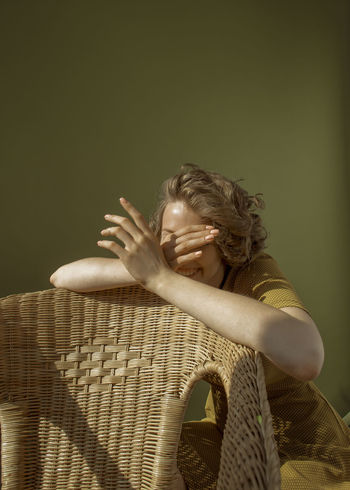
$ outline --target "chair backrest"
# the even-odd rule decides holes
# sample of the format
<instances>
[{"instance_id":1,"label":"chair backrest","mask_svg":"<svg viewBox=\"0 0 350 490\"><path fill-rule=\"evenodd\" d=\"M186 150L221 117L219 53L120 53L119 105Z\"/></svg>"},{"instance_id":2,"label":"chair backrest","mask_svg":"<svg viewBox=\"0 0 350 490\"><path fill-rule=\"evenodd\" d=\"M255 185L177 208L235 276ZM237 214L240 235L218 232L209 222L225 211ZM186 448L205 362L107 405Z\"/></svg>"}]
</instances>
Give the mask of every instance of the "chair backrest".
<instances>
[{"instance_id":1,"label":"chair backrest","mask_svg":"<svg viewBox=\"0 0 350 490\"><path fill-rule=\"evenodd\" d=\"M42 488L97 489L170 489L174 476L174 468L183 419L190 396L196 382L201 379L222 388L227 397L228 409L222 445L217 489L277 489L280 485L279 460L274 441L271 417L267 400L262 366L259 354L246 347L232 343L187 314L138 285L90 293L76 293L62 288L12 295L0 299L0 408L2 489Z\"/></svg>"}]
</instances>

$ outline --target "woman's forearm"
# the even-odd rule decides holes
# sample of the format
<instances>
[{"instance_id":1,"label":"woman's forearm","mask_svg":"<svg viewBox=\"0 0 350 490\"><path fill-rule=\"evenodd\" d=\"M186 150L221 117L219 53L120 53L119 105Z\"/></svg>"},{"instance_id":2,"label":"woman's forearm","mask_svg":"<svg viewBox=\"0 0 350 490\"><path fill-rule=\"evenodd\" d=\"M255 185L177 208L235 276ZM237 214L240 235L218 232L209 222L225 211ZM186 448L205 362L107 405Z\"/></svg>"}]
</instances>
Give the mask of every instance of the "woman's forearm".
<instances>
[{"instance_id":1,"label":"woman's forearm","mask_svg":"<svg viewBox=\"0 0 350 490\"><path fill-rule=\"evenodd\" d=\"M53 273L50 278L50 283L56 287L60 287L79 292L85 292L109 289L136 284L136 281L127 270L120 259L95 257L81 259L62 266Z\"/></svg>"},{"instance_id":2,"label":"woman's forearm","mask_svg":"<svg viewBox=\"0 0 350 490\"><path fill-rule=\"evenodd\" d=\"M252 298L229 291L225 291L183 276L171 270L166 270L153 281L148 282L144 287L205 324L220 335L236 343L242 344L263 353L278 367L286 373L300 380L310 380L318 375L316 371L319 365L320 339L317 329L272 306Z\"/></svg>"}]
</instances>

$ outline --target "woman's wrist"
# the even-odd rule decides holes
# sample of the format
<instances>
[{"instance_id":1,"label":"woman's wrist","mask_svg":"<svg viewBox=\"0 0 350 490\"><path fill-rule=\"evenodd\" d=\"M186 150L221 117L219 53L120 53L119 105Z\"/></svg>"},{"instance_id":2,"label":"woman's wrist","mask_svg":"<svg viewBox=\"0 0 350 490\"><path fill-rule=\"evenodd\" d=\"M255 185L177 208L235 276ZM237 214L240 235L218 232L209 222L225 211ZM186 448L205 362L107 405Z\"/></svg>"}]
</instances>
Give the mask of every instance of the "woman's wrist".
<instances>
[{"instance_id":1,"label":"woman's wrist","mask_svg":"<svg viewBox=\"0 0 350 490\"><path fill-rule=\"evenodd\" d=\"M162 295L160 293L167 283L173 279L174 274L177 275L175 271L169 267L163 267L157 275L153 276L146 281L141 283L143 287L149 291L160 296Z\"/></svg>"}]
</instances>

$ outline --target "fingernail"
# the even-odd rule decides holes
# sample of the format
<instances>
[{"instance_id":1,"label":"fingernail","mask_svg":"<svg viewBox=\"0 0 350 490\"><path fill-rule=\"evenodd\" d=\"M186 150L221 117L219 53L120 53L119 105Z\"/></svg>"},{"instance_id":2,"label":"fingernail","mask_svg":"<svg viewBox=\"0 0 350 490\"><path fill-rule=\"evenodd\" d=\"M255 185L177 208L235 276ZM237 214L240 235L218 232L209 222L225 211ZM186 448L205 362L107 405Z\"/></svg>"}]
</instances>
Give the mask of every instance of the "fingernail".
<instances>
[{"instance_id":1,"label":"fingernail","mask_svg":"<svg viewBox=\"0 0 350 490\"><path fill-rule=\"evenodd\" d=\"M217 229L213 229L215 230L211 230L210 233L213 234L218 234L219 232L219 230Z\"/></svg>"},{"instance_id":2,"label":"fingernail","mask_svg":"<svg viewBox=\"0 0 350 490\"><path fill-rule=\"evenodd\" d=\"M206 229L210 229L215 228L213 226L209 225L208 226L207 224Z\"/></svg>"},{"instance_id":3,"label":"fingernail","mask_svg":"<svg viewBox=\"0 0 350 490\"><path fill-rule=\"evenodd\" d=\"M120 202L125 203L128 201L123 197L120 197Z\"/></svg>"},{"instance_id":4,"label":"fingernail","mask_svg":"<svg viewBox=\"0 0 350 490\"><path fill-rule=\"evenodd\" d=\"M203 253L201 251L197 251L197 253L196 251L194 255L197 256L201 255Z\"/></svg>"}]
</instances>

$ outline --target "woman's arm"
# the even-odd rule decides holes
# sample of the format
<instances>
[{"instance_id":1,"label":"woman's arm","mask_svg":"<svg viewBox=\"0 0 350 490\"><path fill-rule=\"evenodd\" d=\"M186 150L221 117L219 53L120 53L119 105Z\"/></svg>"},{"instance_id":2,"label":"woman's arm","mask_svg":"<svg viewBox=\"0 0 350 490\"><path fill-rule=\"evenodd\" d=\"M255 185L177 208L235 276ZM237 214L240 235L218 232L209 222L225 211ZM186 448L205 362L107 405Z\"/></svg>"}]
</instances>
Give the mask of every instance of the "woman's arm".
<instances>
[{"instance_id":1,"label":"woman's arm","mask_svg":"<svg viewBox=\"0 0 350 490\"><path fill-rule=\"evenodd\" d=\"M60 287L79 292L85 292L102 290L131 285L139 283L128 271L125 267L122 261L118 258L110 258L93 257L78 260L62 266L50 276L50 282L56 287ZM192 248L198 251L198 247L203 247L209 243L205 238L209 233L217 234L219 230L214 230L213 226L201 225L191 225L183 228L175 233L170 234L167 240L163 240L161 247L168 264L175 270L194 259L196 252L191 252Z\"/></svg>"},{"instance_id":2,"label":"woman's arm","mask_svg":"<svg viewBox=\"0 0 350 490\"><path fill-rule=\"evenodd\" d=\"M306 381L316 378L319 374L322 367L324 354L322 340L316 326L310 316L299 309L298 316L286 312L252 298L228 291L224 291L181 275L171 270L164 270L152 279L141 284L146 288L205 324L219 334L236 343L243 344L263 353L277 366L286 373L300 380Z\"/></svg>"},{"instance_id":3,"label":"woman's arm","mask_svg":"<svg viewBox=\"0 0 350 490\"><path fill-rule=\"evenodd\" d=\"M62 266L53 273L50 278L50 283L56 287L66 288L73 291L80 292L98 291L136 284L137 282L131 274L127 270L120 259L116 258L110 258L92 257L78 260Z\"/></svg>"}]
</instances>

